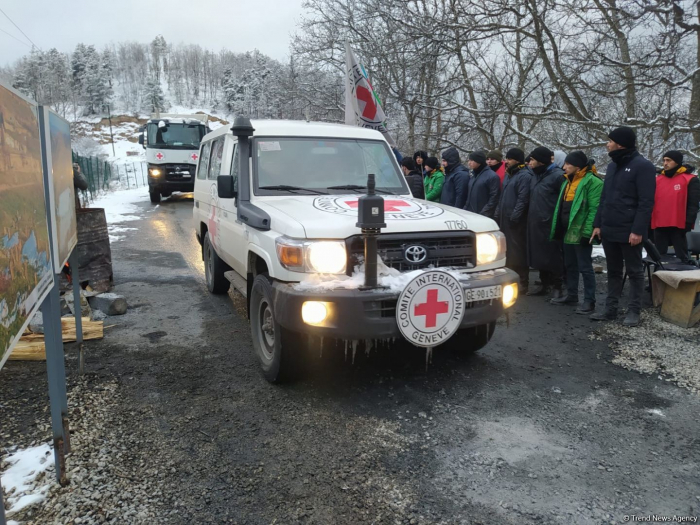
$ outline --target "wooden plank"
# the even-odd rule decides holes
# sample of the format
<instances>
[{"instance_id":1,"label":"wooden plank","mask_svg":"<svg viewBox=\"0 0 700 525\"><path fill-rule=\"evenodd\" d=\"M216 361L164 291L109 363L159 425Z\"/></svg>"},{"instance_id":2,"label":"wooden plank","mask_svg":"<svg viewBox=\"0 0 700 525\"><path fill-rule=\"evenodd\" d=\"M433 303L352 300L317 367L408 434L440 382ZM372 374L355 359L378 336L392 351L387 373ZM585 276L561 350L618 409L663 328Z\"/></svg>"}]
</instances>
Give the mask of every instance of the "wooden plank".
<instances>
[{"instance_id":1,"label":"wooden plank","mask_svg":"<svg viewBox=\"0 0 700 525\"><path fill-rule=\"evenodd\" d=\"M46 360L44 338L43 334L25 333L18 342L12 354L10 355L9 360L21 361L24 360ZM92 321L88 318L82 318L83 328L83 340L94 340L103 338L104 330L103 321ZM66 317L61 319L62 325L62 336L63 342L72 342L76 341L75 317Z\"/></svg>"}]
</instances>

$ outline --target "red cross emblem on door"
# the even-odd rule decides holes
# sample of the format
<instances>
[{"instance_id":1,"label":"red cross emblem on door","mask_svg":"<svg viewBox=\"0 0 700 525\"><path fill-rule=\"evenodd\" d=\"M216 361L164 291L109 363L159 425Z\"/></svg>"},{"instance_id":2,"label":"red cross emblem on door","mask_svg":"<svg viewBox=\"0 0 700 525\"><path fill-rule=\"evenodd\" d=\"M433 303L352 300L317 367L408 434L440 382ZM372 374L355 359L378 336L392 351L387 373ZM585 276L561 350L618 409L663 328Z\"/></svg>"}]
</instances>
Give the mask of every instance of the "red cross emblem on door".
<instances>
[{"instance_id":1,"label":"red cross emblem on door","mask_svg":"<svg viewBox=\"0 0 700 525\"><path fill-rule=\"evenodd\" d=\"M156 155L156 157L158 160L162 160L164 157L164 155L160 152L159 151Z\"/></svg>"},{"instance_id":2,"label":"red cross emblem on door","mask_svg":"<svg viewBox=\"0 0 700 525\"><path fill-rule=\"evenodd\" d=\"M199 156L195 153L194 152L191 156L191 158L193 161L197 161L198 157Z\"/></svg>"},{"instance_id":3,"label":"red cross emblem on door","mask_svg":"<svg viewBox=\"0 0 700 525\"><path fill-rule=\"evenodd\" d=\"M449 312L449 301L438 301L438 289L431 289L427 291L427 298L425 303L415 305L414 310L414 315L419 316L425 316L425 328L434 328L437 324L437 316L440 314L444 314Z\"/></svg>"},{"instance_id":4,"label":"red cross emblem on door","mask_svg":"<svg viewBox=\"0 0 700 525\"><path fill-rule=\"evenodd\" d=\"M409 207L412 205L406 201L400 200L390 200L384 199L384 212L400 212L402 207ZM358 208L358 201L357 200L353 201L344 201L348 206L355 209Z\"/></svg>"}]
</instances>

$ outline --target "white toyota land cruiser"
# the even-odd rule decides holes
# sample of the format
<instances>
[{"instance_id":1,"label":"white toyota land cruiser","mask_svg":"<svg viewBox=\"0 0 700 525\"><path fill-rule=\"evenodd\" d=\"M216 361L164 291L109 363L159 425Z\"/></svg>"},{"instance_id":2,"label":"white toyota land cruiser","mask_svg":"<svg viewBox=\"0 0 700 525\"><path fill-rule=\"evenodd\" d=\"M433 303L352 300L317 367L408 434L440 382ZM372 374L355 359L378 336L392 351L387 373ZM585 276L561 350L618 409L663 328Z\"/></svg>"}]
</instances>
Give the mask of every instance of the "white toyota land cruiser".
<instances>
[{"instance_id":1,"label":"white toyota land cruiser","mask_svg":"<svg viewBox=\"0 0 700 525\"><path fill-rule=\"evenodd\" d=\"M517 274L505 268L505 239L493 220L459 209L413 198L389 145L379 132L352 126L291 121L252 121L238 117L233 125L207 134L202 141L194 191L194 226L202 251L208 289L213 293L226 293L231 285L246 297L253 343L266 379L273 382L282 378L299 345L310 335L325 340L360 341L392 340L403 335L414 344L432 349L454 334L450 347L467 354L484 346L494 334L496 319L517 300ZM365 231L358 228L358 212L367 189L369 173L376 179L376 194L384 198L384 230L373 229L379 269L378 286L362 287L365 268ZM416 319L422 319L423 325L416 329ZM427 290L426 283L438 286Z\"/></svg>"}]
</instances>

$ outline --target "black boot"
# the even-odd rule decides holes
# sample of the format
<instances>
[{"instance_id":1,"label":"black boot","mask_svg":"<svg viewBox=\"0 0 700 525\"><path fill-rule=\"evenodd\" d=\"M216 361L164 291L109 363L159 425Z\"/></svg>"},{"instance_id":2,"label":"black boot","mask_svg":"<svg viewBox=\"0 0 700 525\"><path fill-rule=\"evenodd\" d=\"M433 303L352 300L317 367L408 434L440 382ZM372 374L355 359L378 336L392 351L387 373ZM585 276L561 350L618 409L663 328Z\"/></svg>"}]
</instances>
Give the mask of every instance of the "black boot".
<instances>
[{"instance_id":1,"label":"black boot","mask_svg":"<svg viewBox=\"0 0 700 525\"><path fill-rule=\"evenodd\" d=\"M575 311L578 314L584 315L588 315L594 313L595 311L595 302L588 301L584 301L583 304L578 307Z\"/></svg>"},{"instance_id":2,"label":"black boot","mask_svg":"<svg viewBox=\"0 0 700 525\"><path fill-rule=\"evenodd\" d=\"M602 312L595 313L589 316L590 319L594 321L613 321L617 319L617 310L609 309L607 308Z\"/></svg>"},{"instance_id":3,"label":"black boot","mask_svg":"<svg viewBox=\"0 0 700 525\"><path fill-rule=\"evenodd\" d=\"M639 325L640 321L640 313L638 312L628 311L624 320L623 323L624 326L635 327Z\"/></svg>"},{"instance_id":4,"label":"black boot","mask_svg":"<svg viewBox=\"0 0 700 525\"><path fill-rule=\"evenodd\" d=\"M578 296L562 295L564 296L556 297L550 299L550 303L556 305L577 305L579 301ZM555 293L557 292L555 289Z\"/></svg>"}]
</instances>

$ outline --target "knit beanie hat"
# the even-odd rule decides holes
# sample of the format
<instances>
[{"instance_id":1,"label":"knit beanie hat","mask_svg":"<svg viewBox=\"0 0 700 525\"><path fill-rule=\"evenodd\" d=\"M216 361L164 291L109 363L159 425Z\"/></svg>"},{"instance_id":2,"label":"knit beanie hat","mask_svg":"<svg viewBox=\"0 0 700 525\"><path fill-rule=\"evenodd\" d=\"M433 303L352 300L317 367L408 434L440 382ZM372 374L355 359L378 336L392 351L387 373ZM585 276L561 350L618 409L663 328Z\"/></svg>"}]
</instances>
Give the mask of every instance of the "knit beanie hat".
<instances>
[{"instance_id":1,"label":"knit beanie hat","mask_svg":"<svg viewBox=\"0 0 700 525\"><path fill-rule=\"evenodd\" d=\"M669 158L679 165L679 166L683 164L684 155L679 151L677 150L671 150L664 153L663 157L665 158Z\"/></svg>"},{"instance_id":2,"label":"knit beanie hat","mask_svg":"<svg viewBox=\"0 0 700 525\"><path fill-rule=\"evenodd\" d=\"M636 147L636 135L635 131L631 127L625 126L621 126L611 131L608 136L610 139L624 148L631 149Z\"/></svg>"},{"instance_id":3,"label":"knit beanie hat","mask_svg":"<svg viewBox=\"0 0 700 525\"><path fill-rule=\"evenodd\" d=\"M536 148L530 153L530 157L535 160L545 165L550 165L552 162L553 152L549 149L543 146L541 146Z\"/></svg>"},{"instance_id":4,"label":"knit beanie hat","mask_svg":"<svg viewBox=\"0 0 700 525\"><path fill-rule=\"evenodd\" d=\"M492 159L497 161L500 162L503 160L503 156L500 150L492 150L487 153L486 158L488 159Z\"/></svg>"},{"instance_id":5,"label":"knit beanie hat","mask_svg":"<svg viewBox=\"0 0 700 525\"><path fill-rule=\"evenodd\" d=\"M518 163L524 163L525 155L522 149L516 148L510 148L506 154L504 158L518 161Z\"/></svg>"},{"instance_id":6,"label":"knit beanie hat","mask_svg":"<svg viewBox=\"0 0 700 525\"><path fill-rule=\"evenodd\" d=\"M473 151L473 152L469 154L468 159L473 161L476 162L481 165L485 165L486 161L486 156L484 152L482 151Z\"/></svg>"},{"instance_id":7,"label":"knit beanie hat","mask_svg":"<svg viewBox=\"0 0 700 525\"><path fill-rule=\"evenodd\" d=\"M579 168L583 168L588 166L588 159L583 151L573 151L567 155L565 159L565 163Z\"/></svg>"},{"instance_id":8,"label":"knit beanie hat","mask_svg":"<svg viewBox=\"0 0 700 525\"><path fill-rule=\"evenodd\" d=\"M433 170L438 168L439 164L437 157L429 157L426 159L424 159L424 165Z\"/></svg>"}]
</instances>

